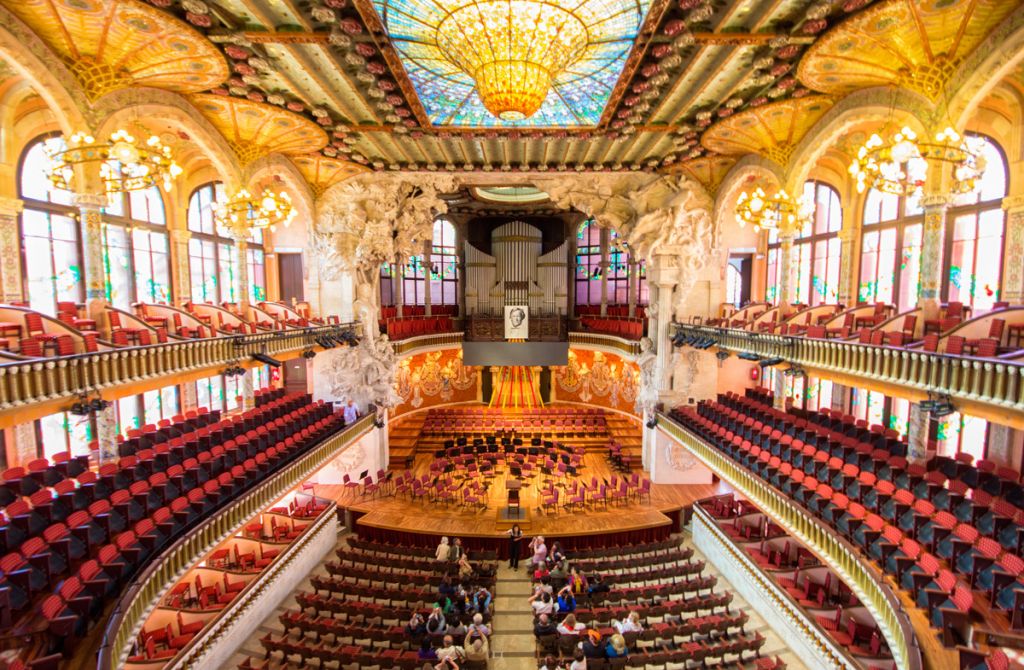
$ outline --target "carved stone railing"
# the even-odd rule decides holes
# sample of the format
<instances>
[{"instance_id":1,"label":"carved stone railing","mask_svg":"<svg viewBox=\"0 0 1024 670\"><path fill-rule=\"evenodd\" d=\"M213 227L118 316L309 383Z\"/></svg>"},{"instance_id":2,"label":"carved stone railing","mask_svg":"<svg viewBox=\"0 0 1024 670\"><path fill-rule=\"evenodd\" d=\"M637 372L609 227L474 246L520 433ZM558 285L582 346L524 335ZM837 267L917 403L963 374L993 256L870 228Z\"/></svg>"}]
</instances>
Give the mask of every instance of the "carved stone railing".
<instances>
[{"instance_id":1,"label":"carved stone railing","mask_svg":"<svg viewBox=\"0 0 1024 670\"><path fill-rule=\"evenodd\" d=\"M330 437L277 472L202 523L150 561L148 567L133 580L133 585L120 599L110 616L98 657L97 670L116 670L124 666L143 623L167 590L201 557L242 528L245 523L301 482L372 428L375 417L371 414L361 418L343 431Z\"/></svg>"},{"instance_id":2,"label":"carved stone railing","mask_svg":"<svg viewBox=\"0 0 1024 670\"><path fill-rule=\"evenodd\" d=\"M569 339L570 345L607 351L621 355L636 357L640 352L640 341L630 340L611 335L597 333L577 332L569 332Z\"/></svg>"},{"instance_id":3,"label":"carved stone railing","mask_svg":"<svg viewBox=\"0 0 1024 670\"><path fill-rule=\"evenodd\" d=\"M122 385L169 378L186 373L218 368L249 359L254 353L264 353L271 356L288 354L316 346L315 337L347 327L334 325L227 337L209 338L133 347L70 356L46 358L0 365L0 411L19 408L38 403L75 397L84 392L100 391Z\"/></svg>"},{"instance_id":4,"label":"carved stone railing","mask_svg":"<svg viewBox=\"0 0 1024 670\"><path fill-rule=\"evenodd\" d=\"M719 349L751 353L768 358L778 357L807 369L835 373L918 391L948 394L953 398L1024 412L1024 364L1014 361L930 353L917 349L907 349L842 341L754 333L740 330L678 324L677 329L684 334L715 338Z\"/></svg>"},{"instance_id":5,"label":"carved stone railing","mask_svg":"<svg viewBox=\"0 0 1024 670\"><path fill-rule=\"evenodd\" d=\"M763 480L748 471L667 416L658 414L658 426L716 473L738 493L749 500L822 560L847 584L875 620L891 651L896 667L906 670L920 670L922 666L921 652L912 626L897 597L883 581L877 569L862 558L854 546L815 519L810 512Z\"/></svg>"}]
</instances>

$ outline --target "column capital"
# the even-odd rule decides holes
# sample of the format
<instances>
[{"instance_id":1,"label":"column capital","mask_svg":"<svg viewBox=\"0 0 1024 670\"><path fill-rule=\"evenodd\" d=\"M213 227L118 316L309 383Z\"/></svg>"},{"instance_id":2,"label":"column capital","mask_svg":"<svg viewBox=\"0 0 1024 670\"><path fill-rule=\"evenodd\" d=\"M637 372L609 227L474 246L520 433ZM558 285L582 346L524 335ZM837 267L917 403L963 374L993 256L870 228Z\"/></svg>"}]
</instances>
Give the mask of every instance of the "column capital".
<instances>
[{"instance_id":1,"label":"column capital","mask_svg":"<svg viewBox=\"0 0 1024 670\"><path fill-rule=\"evenodd\" d=\"M851 226L844 226L837 233L837 237L842 241L849 241L853 240L858 230Z\"/></svg>"},{"instance_id":2,"label":"column capital","mask_svg":"<svg viewBox=\"0 0 1024 670\"><path fill-rule=\"evenodd\" d=\"M921 206L925 209L946 208L951 202L952 198L947 194L926 194L921 197Z\"/></svg>"},{"instance_id":3,"label":"column capital","mask_svg":"<svg viewBox=\"0 0 1024 670\"><path fill-rule=\"evenodd\" d=\"M22 212L24 208L24 203L21 199L13 198L0 197L0 216L12 217L16 216Z\"/></svg>"},{"instance_id":4,"label":"column capital","mask_svg":"<svg viewBox=\"0 0 1024 670\"><path fill-rule=\"evenodd\" d=\"M108 197L104 194L84 193L75 193L72 199L73 205L82 209L99 209L108 205L109 201Z\"/></svg>"},{"instance_id":5,"label":"column capital","mask_svg":"<svg viewBox=\"0 0 1024 670\"><path fill-rule=\"evenodd\" d=\"M1015 195L1013 196L1008 196L1003 198L1002 204L1002 208L1009 213L1016 213L1024 211L1024 195Z\"/></svg>"}]
</instances>

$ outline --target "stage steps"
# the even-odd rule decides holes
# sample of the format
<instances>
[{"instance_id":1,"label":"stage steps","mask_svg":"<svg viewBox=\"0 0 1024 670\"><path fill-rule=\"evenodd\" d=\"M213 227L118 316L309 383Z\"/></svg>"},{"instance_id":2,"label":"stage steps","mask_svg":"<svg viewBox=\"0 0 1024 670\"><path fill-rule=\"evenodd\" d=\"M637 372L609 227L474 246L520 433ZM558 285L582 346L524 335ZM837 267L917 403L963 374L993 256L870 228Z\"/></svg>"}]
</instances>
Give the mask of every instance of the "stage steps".
<instances>
[{"instance_id":1,"label":"stage steps","mask_svg":"<svg viewBox=\"0 0 1024 670\"><path fill-rule=\"evenodd\" d=\"M639 463L642 455L642 432L638 419L632 419L620 414L606 413L606 421L610 438L617 440L622 447L623 454L631 457L635 463Z\"/></svg>"},{"instance_id":2,"label":"stage steps","mask_svg":"<svg viewBox=\"0 0 1024 670\"><path fill-rule=\"evenodd\" d=\"M389 425L389 470L396 471L403 471L411 466L412 462L418 450L418 445L423 424L426 418L426 413L417 413L406 417L400 418Z\"/></svg>"}]
</instances>

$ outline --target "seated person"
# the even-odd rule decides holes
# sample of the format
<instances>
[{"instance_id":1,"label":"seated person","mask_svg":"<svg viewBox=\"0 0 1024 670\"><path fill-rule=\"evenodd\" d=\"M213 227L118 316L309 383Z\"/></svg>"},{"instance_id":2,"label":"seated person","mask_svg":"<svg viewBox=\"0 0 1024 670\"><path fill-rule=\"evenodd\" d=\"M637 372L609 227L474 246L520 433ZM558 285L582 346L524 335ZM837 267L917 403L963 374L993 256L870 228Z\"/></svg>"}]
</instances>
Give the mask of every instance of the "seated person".
<instances>
[{"instance_id":1,"label":"seated person","mask_svg":"<svg viewBox=\"0 0 1024 670\"><path fill-rule=\"evenodd\" d=\"M557 627L558 632L563 635L571 635L578 634L587 628L585 625L577 621L574 614L569 613Z\"/></svg>"},{"instance_id":2,"label":"seated person","mask_svg":"<svg viewBox=\"0 0 1024 670\"><path fill-rule=\"evenodd\" d=\"M550 619L549 614L541 614L534 626L534 632L535 636L540 637L545 635L549 635L557 633L557 627Z\"/></svg>"},{"instance_id":3,"label":"seated person","mask_svg":"<svg viewBox=\"0 0 1024 670\"><path fill-rule=\"evenodd\" d=\"M607 658L615 658L628 656L628 650L624 638L621 634L617 633L611 636L605 648L605 654Z\"/></svg>"},{"instance_id":4,"label":"seated person","mask_svg":"<svg viewBox=\"0 0 1024 670\"><path fill-rule=\"evenodd\" d=\"M574 612L576 608L576 600L568 584L562 588L558 595L557 604L559 612Z\"/></svg>"},{"instance_id":5,"label":"seated person","mask_svg":"<svg viewBox=\"0 0 1024 670\"><path fill-rule=\"evenodd\" d=\"M635 611L632 611L624 621L613 621L613 627L621 634L629 632L643 632L643 626L640 620L639 614Z\"/></svg>"}]
</instances>

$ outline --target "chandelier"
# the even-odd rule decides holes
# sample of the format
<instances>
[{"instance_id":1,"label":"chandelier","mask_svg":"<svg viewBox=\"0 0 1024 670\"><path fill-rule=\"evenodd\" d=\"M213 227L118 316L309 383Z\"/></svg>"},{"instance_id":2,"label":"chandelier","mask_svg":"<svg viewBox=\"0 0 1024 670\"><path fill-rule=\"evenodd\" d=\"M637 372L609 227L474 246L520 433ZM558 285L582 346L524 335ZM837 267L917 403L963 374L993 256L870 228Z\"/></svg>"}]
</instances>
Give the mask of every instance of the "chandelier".
<instances>
[{"instance_id":1,"label":"chandelier","mask_svg":"<svg viewBox=\"0 0 1024 670\"><path fill-rule=\"evenodd\" d=\"M93 136L83 132L76 132L64 141L58 137L46 141L44 149L50 162L47 176L57 189L71 190L75 167L90 164L98 164L101 179L108 194L143 190L160 183L166 191L171 190L173 180L182 173L182 169L172 160L170 147L164 145L156 135L152 136L144 143L139 143L133 135L122 129L114 132L106 143L97 143Z\"/></svg>"},{"instance_id":2,"label":"chandelier","mask_svg":"<svg viewBox=\"0 0 1024 670\"><path fill-rule=\"evenodd\" d=\"M895 195L910 195L922 188L926 180L930 161L952 164L953 168L950 190L957 194L967 193L974 190L985 169L985 161L982 152L983 139L976 137L961 137L951 126L937 133L932 141L919 141L917 135L909 127L904 127L887 142L874 133L858 151L857 156L849 167L850 174L856 179L858 192L862 193L868 188Z\"/></svg>"},{"instance_id":3,"label":"chandelier","mask_svg":"<svg viewBox=\"0 0 1024 670\"><path fill-rule=\"evenodd\" d=\"M274 231L277 225L288 226L297 214L290 197L286 192L275 193L268 188L257 198L244 188L228 199L218 201L214 207L214 214L218 223L230 230L247 229L260 229L269 228Z\"/></svg>"},{"instance_id":4,"label":"chandelier","mask_svg":"<svg viewBox=\"0 0 1024 670\"><path fill-rule=\"evenodd\" d=\"M555 78L582 57L589 42L588 27L573 10L579 4L560 0L477 0L451 10L437 26L437 44L445 58L474 80L481 100L489 112L505 121L523 120L536 113L543 103Z\"/></svg>"},{"instance_id":5,"label":"chandelier","mask_svg":"<svg viewBox=\"0 0 1024 670\"><path fill-rule=\"evenodd\" d=\"M814 202L805 196L795 200L783 189L778 190L775 194L769 197L761 187L757 187L753 192L742 192L737 200L735 211L740 227L751 224L755 231L767 230L792 229L798 221L808 220L813 214Z\"/></svg>"}]
</instances>

